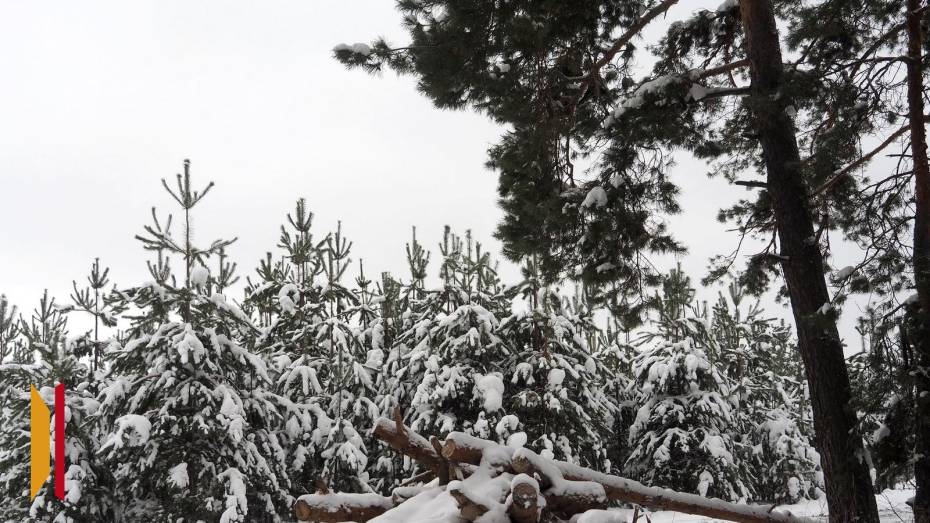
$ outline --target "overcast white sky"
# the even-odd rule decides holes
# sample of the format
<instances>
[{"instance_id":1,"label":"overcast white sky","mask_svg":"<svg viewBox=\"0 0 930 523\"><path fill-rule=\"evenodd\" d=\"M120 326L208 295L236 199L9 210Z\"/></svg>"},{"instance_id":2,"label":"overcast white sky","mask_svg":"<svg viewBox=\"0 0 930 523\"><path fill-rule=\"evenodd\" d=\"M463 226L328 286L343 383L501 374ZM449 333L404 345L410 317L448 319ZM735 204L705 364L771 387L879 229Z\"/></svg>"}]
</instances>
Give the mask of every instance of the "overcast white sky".
<instances>
[{"instance_id":1,"label":"overcast white sky","mask_svg":"<svg viewBox=\"0 0 930 523\"><path fill-rule=\"evenodd\" d=\"M444 223L462 231L469 228L497 252L500 245L490 237L502 213L496 204L496 175L484 169L487 147L502 131L479 114L439 111L414 90L413 80L388 73L380 78L345 69L331 57L331 47L340 42L366 41L381 34L396 42L405 41L392 0L293 0L255 3L248 1L52 1L0 0L0 251L0 289L25 312L35 305L44 287L65 302L73 279L82 279L94 257L99 256L117 282L128 285L146 281L145 252L133 238L149 220L149 207L173 210L158 181L180 171L183 158L191 158L194 180L218 184L194 215L199 238L239 236L230 253L244 277L277 241L278 227L297 198L306 196L321 234L342 219L344 232L355 242L353 259L363 258L370 274L383 270L405 275L404 247L413 224L430 248L440 240ZM672 176L683 186L683 214L670 220L673 229L692 251L680 261L696 280L702 275L709 255L731 251L737 239L715 222L716 211L743 191L705 177L706 166L683 156ZM675 7L671 19L683 18L700 7L715 8L720 0L688 0ZM504 266L504 278L512 281L519 274L513 266Z\"/></svg>"}]
</instances>

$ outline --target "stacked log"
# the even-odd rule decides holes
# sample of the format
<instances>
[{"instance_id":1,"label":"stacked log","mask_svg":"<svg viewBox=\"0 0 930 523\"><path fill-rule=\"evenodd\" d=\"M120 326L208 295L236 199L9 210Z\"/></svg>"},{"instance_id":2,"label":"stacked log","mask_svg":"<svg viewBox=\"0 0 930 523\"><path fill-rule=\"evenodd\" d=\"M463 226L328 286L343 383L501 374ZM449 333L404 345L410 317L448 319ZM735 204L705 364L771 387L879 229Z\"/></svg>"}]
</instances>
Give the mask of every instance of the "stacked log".
<instances>
[{"instance_id":1,"label":"stacked log","mask_svg":"<svg viewBox=\"0 0 930 523\"><path fill-rule=\"evenodd\" d=\"M667 510L743 523L812 523L809 519L798 517L786 512L776 512L773 506L741 505L645 485L625 478L605 474L573 464L544 458L528 449L508 447L462 433L452 432L441 442L435 438L428 440L404 425L397 413L394 420L378 419L373 430L375 436L395 450L420 464L425 471L419 475L422 481L439 477L438 484L454 501L463 520L474 521L495 508L515 523L536 523L568 518L591 510L604 509L607 505L624 503L652 510ZM417 494L416 487L399 487L389 498L371 494L336 494L322 493L300 497L294 509L300 521L336 522L341 521L369 521ZM458 478L468 477L481 470L480 482L487 478L510 481L504 500L487 499L470 492Z\"/></svg>"},{"instance_id":2,"label":"stacked log","mask_svg":"<svg viewBox=\"0 0 930 523\"><path fill-rule=\"evenodd\" d=\"M429 470L438 473L443 461L427 439L414 432L404 425L400 419L390 420L380 417L375 423L373 433L375 437L388 445L397 452L410 458Z\"/></svg>"},{"instance_id":3,"label":"stacked log","mask_svg":"<svg viewBox=\"0 0 930 523\"><path fill-rule=\"evenodd\" d=\"M539 501L540 495L538 482L531 476L524 474L519 474L512 479L511 486L511 497L508 512L511 520L515 523L535 523L539 521L540 511Z\"/></svg>"},{"instance_id":4,"label":"stacked log","mask_svg":"<svg viewBox=\"0 0 930 523\"><path fill-rule=\"evenodd\" d=\"M383 497L376 494L361 494L327 493L305 495L298 498L294 508L297 519L301 521L310 521L330 523L351 521L362 523L381 515L396 505L391 497Z\"/></svg>"}]
</instances>

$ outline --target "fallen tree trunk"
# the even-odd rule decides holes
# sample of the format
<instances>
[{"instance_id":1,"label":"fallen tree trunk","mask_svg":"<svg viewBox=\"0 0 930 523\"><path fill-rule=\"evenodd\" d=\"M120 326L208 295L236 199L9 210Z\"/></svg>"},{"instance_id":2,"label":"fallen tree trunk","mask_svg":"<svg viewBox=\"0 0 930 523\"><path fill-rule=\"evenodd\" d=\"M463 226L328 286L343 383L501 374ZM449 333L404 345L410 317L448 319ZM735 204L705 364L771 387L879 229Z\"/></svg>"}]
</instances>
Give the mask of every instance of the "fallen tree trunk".
<instances>
[{"instance_id":1,"label":"fallen tree trunk","mask_svg":"<svg viewBox=\"0 0 930 523\"><path fill-rule=\"evenodd\" d=\"M558 489L561 482L593 482L601 485L608 500L637 504L652 510L667 510L715 518L742 523L813 523L810 519L796 516L785 512L774 512L774 506L762 505L740 505L713 498L707 498L693 494L682 493L657 487L649 487L635 481L605 474L570 463L546 459L527 449L519 449L514 452L512 464L515 471L527 474L535 473L546 478L546 482L553 485L550 489Z\"/></svg>"},{"instance_id":2,"label":"fallen tree trunk","mask_svg":"<svg viewBox=\"0 0 930 523\"><path fill-rule=\"evenodd\" d=\"M391 497L395 506L404 502L429 489L429 487L423 486L402 486L393 489Z\"/></svg>"},{"instance_id":3,"label":"fallen tree trunk","mask_svg":"<svg viewBox=\"0 0 930 523\"><path fill-rule=\"evenodd\" d=\"M446 438L441 451L442 455L446 460L458 463L462 463L476 465L480 464L483 454L484 447L475 446L474 441L479 439L460 433L451 433Z\"/></svg>"},{"instance_id":4,"label":"fallen tree trunk","mask_svg":"<svg viewBox=\"0 0 930 523\"><path fill-rule=\"evenodd\" d=\"M551 486L542 493L546 500L546 511L565 519L570 519L572 515L583 513L589 510L606 508L608 503L609 499L603 486L596 482L590 481L576 481L563 479L559 481L550 481Z\"/></svg>"},{"instance_id":5,"label":"fallen tree trunk","mask_svg":"<svg viewBox=\"0 0 930 523\"><path fill-rule=\"evenodd\" d=\"M334 493L330 494L313 494L301 496L295 504L294 509L298 521L312 521L324 523L352 521L362 523L379 516L395 506L394 500L390 497L385 497L375 494L357 494Z\"/></svg>"},{"instance_id":6,"label":"fallen tree trunk","mask_svg":"<svg viewBox=\"0 0 930 523\"><path fill-rule=\"evenodd\" d=\"M602 508L603 503L595 497L572 495L583 489L574 488L574 492L566 491L564 486L573 482L592 482L600 484L608 501L632 503L654 510L668 510L745 523L797 523L811 521L785 512L774 512L774 506L764 505L738 505L717 499L682 493L657 487L649 487L625 478L609 475L565 462L545 459L526 449L514 449L461 433L449 433L443 446L442 454L447 460L474 465L481 464L488 449L493 449L494 461L499 461L502 454L511 453L508 469L516 473L538 474L540 492L547 498L547 508L558 514L564 514L572 511L581 512L586 509Z\"/></svg>"},{"instance_id":7,"label":"fallen tree trunk","mask_svg":"<svg viewBox=\"0 0 930 523\"><path fill-rule=\"evenodd\" d=\"M440 465L437 473L440 486L448 484L452 473L450 464L446 458L442 454L442 446L437 437L435 436L431 436L430 443L435 452L440 456Z\"/></svg>"},{"instance_id":8,"label":"fallen tree trunk","mask_svg":"<svg viewBox=\"0 0 930 523\"><path fill-rule=\"evenodd\" d=\"M375 421L373 432L375 437L387 444L395 450L419 463L428 469L438 473L443 463L442 459L437 454L428 440L404 426L400 420L390 420L386 418L380 418Z\"/></svg>"},{"instance_id":9,"label":"fallen tree trunk","mask_svg":"<svg viewBox=\"0 0 930 523\"><path fill-rule=\"evenodd\" d=\"M459 466L476 466L485 464L505 472L514 473L510 462L513 449L499 444L460 432L452 432L447 435L443 444L441 453L444 459L450 462L459 464Z\"/></svg>"}]
</instances>

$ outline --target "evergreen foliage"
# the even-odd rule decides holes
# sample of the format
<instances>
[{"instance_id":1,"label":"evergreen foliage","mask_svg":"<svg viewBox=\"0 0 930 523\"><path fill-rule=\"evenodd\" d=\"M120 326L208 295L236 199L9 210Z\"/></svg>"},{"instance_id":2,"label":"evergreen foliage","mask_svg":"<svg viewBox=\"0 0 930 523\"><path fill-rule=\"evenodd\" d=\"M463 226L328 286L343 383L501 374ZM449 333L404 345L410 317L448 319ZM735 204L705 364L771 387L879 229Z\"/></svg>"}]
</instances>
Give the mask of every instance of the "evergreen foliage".
<instances>
[{"instance_id":1,"label":"evergreen foliage","mask_svg":"<svg viewBox=\"0 0 930 523\"><path fill-rule=\"evenodd\" d=\"M29 320L19 319L23 351L12 361L0 364L4 389L2 409L4 422L0 429L0 485L7 501L0 509L0 518L7 520L46 520L59 522L113 519L109 473L95 454L99 444L94 417L99 405L88 385L93 383L90 367L78 359L76 345L67 339L67 318L46 290ZM65 466L66 498L62 502L54 496L51 481L43 486L33 501L29 497L30 473L30 390L34 385L52 414L49 427L50 441L54 441L53 430L56 416L66 416ZM66 384L66 412L56 412L54 408L54 386L59 383ZM53 455L53 460L61 466L61 458Z\"/></svg>"},{"instance_id":2,"label":"evergreen foliage","mask_svg":"<svg viewBox=\"0 0 930 523\"><path fill-rule=\"evenodd\" d=\"M203 249L192 243L191 212L213 184L202 191L193 190L187 161L183 175L178 175L177 190L162 182L184 211L183 241L173 238L170 215L163 225L156 218L139 239L147 250L155 251L164 270L153 271L156 281L119 291L123 306L139 311L130 316L125 343L109 353L110 367L106 386L100 392L101 439L98 454L113 475L113 486L120 517L131 520L192 518L227 522L274 517L286 509L290 486L282 468L286 456L275 428L282 399L271 391L266 364L250 345L256 329L247 315L221 292L206 293L217 283L204 264L232 242L218 239ZM180 256L186 272L180 285L164 261L172 255Z\"/></svg>"},{"instance_id":3,"label":"evergreen foliage","mask_svg":"<svg viewBox=\"0 0 930 523\"><path fill-rule=\"evenodd\" d=\"M636 386L640 391L637 400L640 406L629 436L632 451L626 467L636 478L653 485L666 485L673 490L698 493L731 501L746 500L751 494L746 479L745 464L741 462L738 449L730 434L738 404L733 396L733 385L710 362L706 353L689 338L677 342L665 341L637 357L633 365Z\"/></svg>"},{"instance_id":4,"label":"evergreen foliage","mask_svg":"<svg viewBox=\"0 0 930 523\"><path fill-rule=\"evenodd\" d=\"M924 309L930 308L930 277L915 267L930 267L930 235L926 234L930 188L923 113L927 11L920 1L723 2L716 10L700 9L674 23L664 22L659 40L640 44L647 25L661 25L667 14L688 5L673 0L605 2L397 2L410 41L396 46L383 40L334 48L334 57L347 66L373 72L387 68L416 77L418 88L440 108L472 108L507 126L507 133L489 149L489 166L499 173L499 191L505 216L497 231L512 259L535 255L549 278L568 275L594 285L615 284L628 326L645 317L649 287L662 283L649 261L651 254L682 250L656 217L678 211L676 185L668 178L676 151L686 151L713 164L709 172L753 191L749 196L721 206L719 221L732 223L742 245L762 245L738 273L743 291L758 295L775 285L791 303L814 399L831 502L839 517L877 521L859 438L847 436L857 429L855 416L846 409L850 388L834 312L850 292L865 292L893 302L915 284ZM864 258L833 280L839 291L831 297L823 273L829 270L831 235L858 243ZM917 458L922 483L930 483L930 424L920 424ZM897 165L866 178L859 169L892 146L900 146ZM714 258L706 282L729 278L738 259L740 249ZM927 312L917 311L917 359L930 362ZM929 485L918 494L920 512L930 514ZM916 388L926 395L929 381L918 369ZM865 148L867 135L883 139L876 148ZM917 396L917 413L930 410Z\"/></svg>"},{"instance_id":5,"label":"evergreen foliage","mask_svg":"<svg viewBox=\"0 0 930 523\"><path fill-rule=\"evenodd\" d=\"M812 434L808 405L803 400L804 391L788 328L765 317L758 304L743 308L744 292L735 281L711 309L694 302L695 291L681 270L673 270L665 279L662 293L651 300L657 327L640 338L647 346L633 361L633 390L639 410L630 430L631 454L627 462L627 473L650 482L730 500L762 500L782 503L817 498L822 487L819 459L809 440Z\"/></svg>"},{"instance_id":6,"label":"evergreen foliage","mask_svg":"<svg viewBox=\"0 0 930 523\"><path fill-rule=\"evenodd\" d=\"M93 328L75 341L76 345L75 355L79 357L86 355L90 356L92 374L96 374L101 364L101 356L105 349L108 341L101 339L100 327L109 328L116 327L117 318L123 311L118 300L112 298L112 294L104 290L110 282L109 277L109 268L105 267L101 269L99 259L95 259L90 272L87 277L88 287L79 288L76 281L73 282L73 292L71 296L74 305L64 309L68 312L79 311L90 315L93 319Z\"/></svg>"},{"instance_id":7,"label":"evergreen foliage","mask_svg":"<svg viewBox=\"0 0 930 523\"><path fill-rule=\"evenodd\" d=\"M913 476L913 454L916 432L915 371L917 366L914 342L915 331L913 310L915 303L906 304L905 312L889 321L880 310L871 310L869 316L861 320L859 329L863 342L863 350L850 358L850 368L854 381L854 394L857 410L861 412L863 431L867 436L872 464L875 470L876 488L890 488Z\"/></svg>"},{"instance_id":8,"label":"evergreen foliage","mask_svg":"<svg viewBox=\"0 0 930 523\"><path fill-rule=\"evenodd\" d=\"M411 428L424 434L437 436L456 430L488 435L501 417L504 362L510 351L498 332L499 318L508 311L508 305L489 255L467 233L465 239L453 234L447 226L440 248L442 260L439 270L442 287L426 293L422 303L413 303L427 313L400 335L400 340L410 349L404 356L406 377L413 385L408 414Z\"/></svg>"},{"instance_id":9,"label":"evergreen foliage","mask_svg":"<svg viewBox=\"0 0 930 523\"><path fill-rule=\"evenodd\" d=\"M173 192L185 215L181 240L173 235L171 215L163 219L153 210L153 222L139 238L148 253L150 281L137 286L109 288L108 271L95 262L85 290L75 284L74 305L60 307L46 294L28 322L5 300L0 301L3 351L0 488L12 502L2 508L4 519L42 518L61 521L156 519L160 520L273 521L289 518L294 495L319 489L386 493L421 472L371 438L373 420L399 411L416 431L441 437L456 430L596 469L627 475L651 484L733 500L788 502L817 495L821 483L816 454L810 447L811 421L790 332L755 305L745 307L743 288L735 284L713 307L696 303L691 281L678 269L661 278L663 291L644 301L654 321L636 331L612 312L611 301L624 299L611 284L577 286L573 296L560 289L571 282L552 282L534 257L524 260L523 281L508 287L499 279L496 262L479 242L446 229L438 250L438 265L430 272L431 254L414 235L406 250L410 272L402 281L384 272L376 283L350 257L351 245L340 228L316 238L306 201L299 200L281 230L277 253L268 253L247 281L242 306L230 297L238 282L223 239L201 247L190 232L195 210L206 191L194 191L187 164ZM58 502L47 484L33 503L22 493L28 477L28 385L35 382L50 405L54 382L67 383L67 500ZM67 314L88 314L96 329L69 339ZM869 419L879 423L881 409L872 409ZM895 466L876 457L884 472Z\"/></svg>"},{"instance_id":10,"label":"evergreen foliage","mask_svg":"<svg viewBox=\"0 0 930 523\"><path fill-rule=\"evenodd\" d=\"M619 413L616 397L609 395L606 385L615 379L605 364L592 349L588 339L597 329L591 318L584 315L584 311L571 311L567 299L559 295L556 289L544 286L534 262L528 261L524 268L524 281L510 290L523 297L524 307L502 321L500 329L514 353L508 364L508 380L512 399L506 410L517 418L504 421L496 430L501 437L509 436L519 422L519 427L534 438L526 446L543 455L597 469L611 470L611 463L607 453L614 419Z\"/></svg>"}]
</instances>

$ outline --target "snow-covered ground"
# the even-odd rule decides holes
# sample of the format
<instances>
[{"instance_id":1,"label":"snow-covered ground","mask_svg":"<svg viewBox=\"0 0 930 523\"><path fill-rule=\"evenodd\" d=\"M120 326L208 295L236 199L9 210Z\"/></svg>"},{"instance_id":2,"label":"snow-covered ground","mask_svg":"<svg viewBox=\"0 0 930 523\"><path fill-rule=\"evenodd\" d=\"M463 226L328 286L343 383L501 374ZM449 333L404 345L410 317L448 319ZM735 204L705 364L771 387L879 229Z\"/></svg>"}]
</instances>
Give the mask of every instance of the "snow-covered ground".
<instances>
[{"instance_id":1,"label":"snow-covered ground","mask_svg":"<svg viewBox=\"0 0 930 523\"><path fill-rule=\"evenodd\" d=\"M913 522L912 512L906 501L914 496L914 489L897 489L895 490L887 490L876 496L881 520L883 522ZM640 523L716 523L722 520L671 512L648 513L649 520L641 515L639 519ZM778 509L788 511L799 516L807 516L820 520L827 521L827 508L825 500L815 500L792 505L788 505ZM625 511L626 522L632 522L633 512Z\"/></svg>"},{"instance_id":2,"label":"snow-covered ground","mask_svg":"<svg viewBox=\"0 0 930 523\"><path fill-rule=\"evenodd\" d=\"M438 489L428 489L426 492L390 511L386 514L373 520L380 523L423 522L445 523L461 521L451 500ZM913 489L885 490L876 497L882 522L913 522L912 512L906 501L915 495ZM663 511L657 512L640 513L638 523L725 523L720 520L680 513ZM572 523L633 523L633 511L625 509L612 509L608 511L594 511L574 518ZM781 507L775 510L788 511L799 516L807 516L818 520L827 521L827 509L825 500L817 500Z\"/></svg>"}]
</instances>

